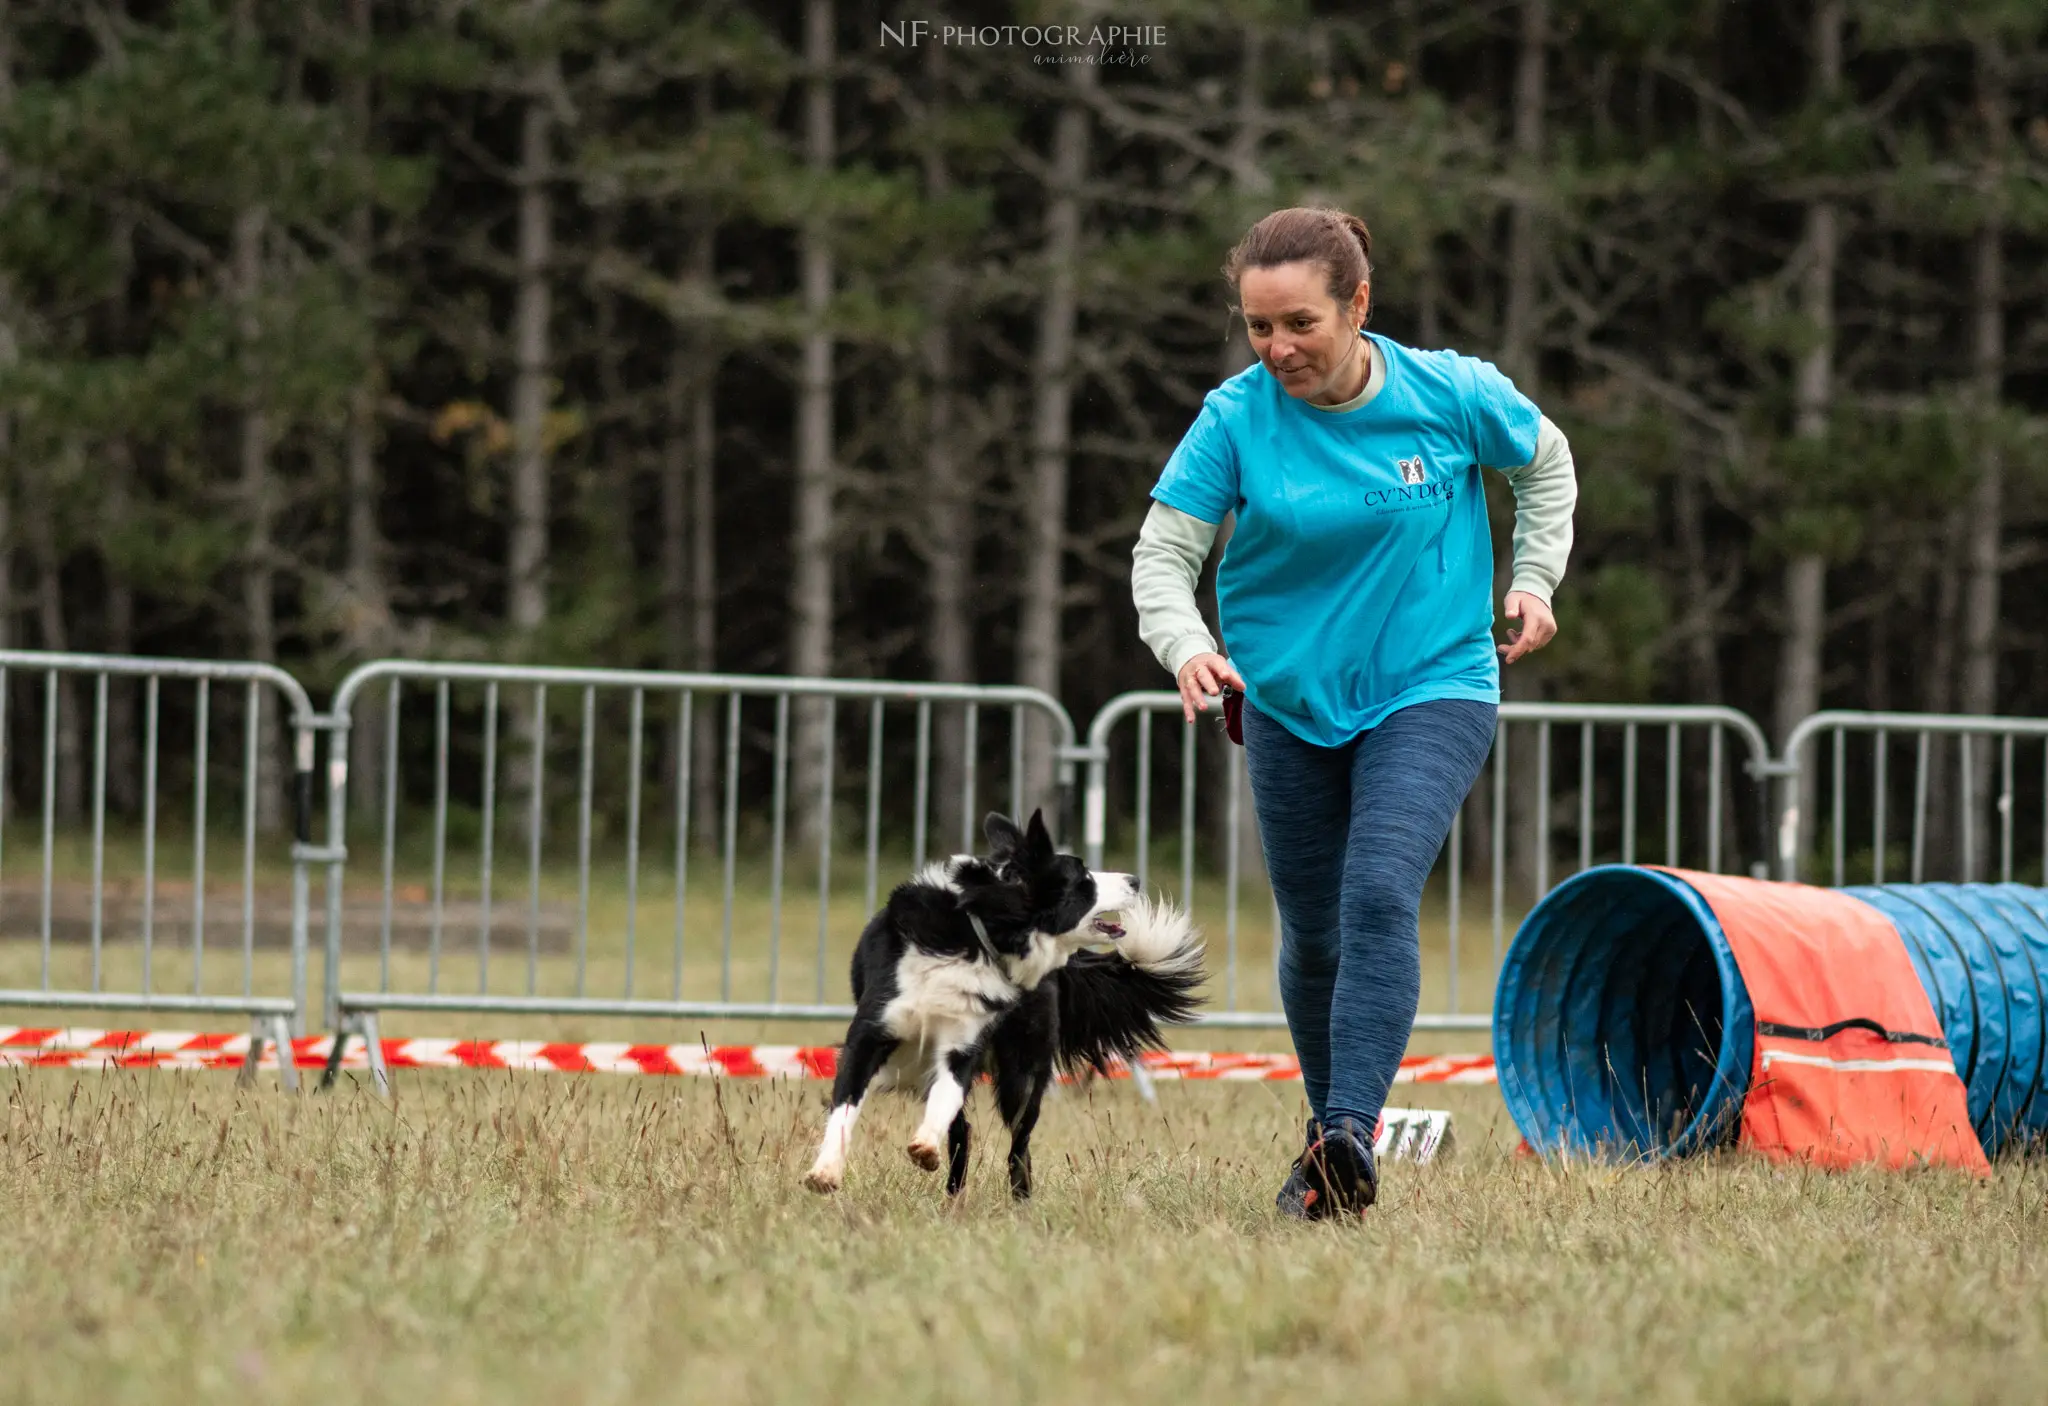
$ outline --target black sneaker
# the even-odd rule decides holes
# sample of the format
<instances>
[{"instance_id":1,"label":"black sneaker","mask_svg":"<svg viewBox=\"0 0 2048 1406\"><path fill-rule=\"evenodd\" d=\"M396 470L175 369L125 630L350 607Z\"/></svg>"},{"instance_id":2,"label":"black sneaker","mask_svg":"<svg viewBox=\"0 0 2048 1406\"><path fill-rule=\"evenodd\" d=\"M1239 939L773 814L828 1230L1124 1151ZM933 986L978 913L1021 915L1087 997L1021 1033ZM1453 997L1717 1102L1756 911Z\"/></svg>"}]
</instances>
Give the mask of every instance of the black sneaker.
<instances>
[{"instance_id":1,"label":"black sneaker","mask_svg":"<svg viewBox=\"0 0 2048 1406\"><path fill-rule=\"evenodd\" d=\"M1276 1198L1276 1208L1281 1215L1296 1220L1314 1220L1323 1218L1317 1204L1327 1199L1309 1182L1305 1168L1309 1152L1317 1140L1319 1127L1312 1117L1306 1124L1304 1150L1294 1161L1288 1176Z\"/></svg>"},{"instance_id":2,"label":"black sneaker","mask_svg":"<svg viewBox=\"0 0 2048 1406\"><path fill-rule=\"evenodd\" d=\"M1321 1135L1304 1153L1303 1173L1311 1197L1307 1205L1313 1218L1361 1214L1377 1200L1377 1171L1371 1134L1352 1119L1341 1118L1321 1128Z\"/></svg>"}]
</instances>

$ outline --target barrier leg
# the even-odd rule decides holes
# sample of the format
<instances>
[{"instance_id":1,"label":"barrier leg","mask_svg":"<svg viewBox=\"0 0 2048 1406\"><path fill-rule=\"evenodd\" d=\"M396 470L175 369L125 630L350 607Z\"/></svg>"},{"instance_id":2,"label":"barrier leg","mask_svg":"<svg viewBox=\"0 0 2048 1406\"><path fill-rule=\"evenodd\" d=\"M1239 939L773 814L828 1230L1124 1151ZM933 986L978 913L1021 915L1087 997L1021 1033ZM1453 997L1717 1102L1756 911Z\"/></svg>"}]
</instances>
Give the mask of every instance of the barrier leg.
<instances>
[{"instance_id":1,"label":"barrier leg","mask_svg":"<svg viewBox=\"0 0 2048 1406\"><path fill-rule=\"evenodd\" d=\"M268 1019L276 1046L281 1087L286 1091L296 1093L299 1088L295 1049L292 1043L289 1023L285 1017L273 1016Z\"/></svg>"},{"instance_id":2,"label":"barrier leg","mask_svg":"<svg viewBox=\"0 0 2048 1406\"><path fill-rule=\"evenodd\" d=\"M368 1012L361 1016L361 1029L367 1045L374 1086L379 1096L390 1098L390 1079L384 1059L376 1012Z\"/></svg>"},{"instance_id":3,"label":"barrier leg","mask_svg":"<svg viewBox=\"0 0 2048 1406\"><path fill-rule=\"evenodd\" d=\"M1142 1062L1134 1061L1129 1064L1130 1074L1134 1084L1143 1099L1149 1104L1157 1104L1155 1083L1149 1071Z\"/></svg>"},{"instance_id":4,"label":"barrier leg","mask_svg":"<svg viewBox=\"0 0 2048 1406\"><path fill-rule=\"evenodd\" d=\"M318 1087L323 1092L332 1089L338 1077L349 1042L356 1032L353 1018L344 1016L337 1025Z\"/></svg>"}]
</instances>

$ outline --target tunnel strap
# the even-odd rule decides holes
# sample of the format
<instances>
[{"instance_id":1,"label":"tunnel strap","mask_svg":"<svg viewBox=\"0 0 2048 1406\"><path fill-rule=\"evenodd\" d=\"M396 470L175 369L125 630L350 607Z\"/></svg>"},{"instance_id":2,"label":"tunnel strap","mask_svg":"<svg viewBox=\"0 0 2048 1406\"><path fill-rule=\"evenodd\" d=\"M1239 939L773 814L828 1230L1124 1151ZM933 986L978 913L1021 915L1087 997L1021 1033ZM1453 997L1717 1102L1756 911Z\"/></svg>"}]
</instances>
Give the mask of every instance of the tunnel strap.
<instances>
[{"instance_id":1,"label":"tunnel strap","mask_svg":"<svg viewBox=\"0 0 2048 1406\"><path fill-rule=\"evenodd\" d=\"M1757 1034L1768 1037L1816 1042L1824 1042L1848 1030L1866 1030L1893 1044L1919 1044L1947 1050L1947 1042L1940 1036L1908 1031L1889 1030L1874 1020L1856 1016L1818 1027L1802 1027L1784 1023L1763 1021L1756 1025Z\"/></svg>"}]
</instances>

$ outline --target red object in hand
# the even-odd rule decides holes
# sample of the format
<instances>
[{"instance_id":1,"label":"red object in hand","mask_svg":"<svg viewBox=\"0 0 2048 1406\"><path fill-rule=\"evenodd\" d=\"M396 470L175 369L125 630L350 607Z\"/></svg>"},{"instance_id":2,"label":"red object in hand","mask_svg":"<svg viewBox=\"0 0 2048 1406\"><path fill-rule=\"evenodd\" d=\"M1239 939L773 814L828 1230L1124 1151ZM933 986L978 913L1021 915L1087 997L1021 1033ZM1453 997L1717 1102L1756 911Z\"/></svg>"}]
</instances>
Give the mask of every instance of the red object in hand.
<instances>
[{"instance_id":1,"label":"red object in hand","mask_svg":"<svg viewBox=\"0 0 2048 1406\"><path fill-rule=\"evenodd\" d=\"M1243 694L1226 686L1222 693L1224 718L1227 734L1233 743L1243 746L1242 723Z\"/></svg>"}]
</instances>

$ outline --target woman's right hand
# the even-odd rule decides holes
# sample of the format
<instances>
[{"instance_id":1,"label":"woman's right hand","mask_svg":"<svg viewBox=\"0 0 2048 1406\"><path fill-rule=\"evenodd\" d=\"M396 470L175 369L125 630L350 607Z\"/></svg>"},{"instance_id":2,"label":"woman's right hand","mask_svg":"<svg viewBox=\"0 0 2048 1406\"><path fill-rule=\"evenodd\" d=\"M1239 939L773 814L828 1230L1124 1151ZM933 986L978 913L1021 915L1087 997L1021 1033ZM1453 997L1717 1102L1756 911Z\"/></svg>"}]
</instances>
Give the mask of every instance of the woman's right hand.
<instances>
[{"instance_id":1,"label":"woman's right hand","mask_svg":"<svg viewBox=\"0 0 2048 1406\"><path fill-rule=\"evenodd\" d=\"M1197 713L1208 711L1210 698L1219 694L1226 684L1242 692L1245 686L1242 679L1221 654L1205 652L1193 656L1183 664L1177 680L1186 722L1192 725Z\"/></svg>"}]
</instances>

